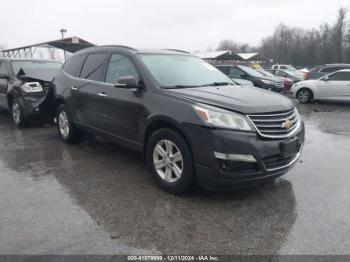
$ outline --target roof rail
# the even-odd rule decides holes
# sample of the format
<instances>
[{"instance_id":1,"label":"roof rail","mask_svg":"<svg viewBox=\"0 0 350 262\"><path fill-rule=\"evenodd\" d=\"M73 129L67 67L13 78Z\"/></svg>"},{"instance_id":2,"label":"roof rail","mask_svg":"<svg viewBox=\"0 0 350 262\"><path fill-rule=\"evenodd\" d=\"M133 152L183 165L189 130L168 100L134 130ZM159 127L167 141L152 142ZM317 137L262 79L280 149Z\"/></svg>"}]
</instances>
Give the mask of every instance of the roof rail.
<instances>
[{"instance_id":1,"label":"roof rail","mask_svg":"<svg viewBox=\"0 0 350 262\"><path fill-rule=\"evenodd\" d=\"M181 53L191 54L188 52L183 50L175 49L163 49L166 50L170 51L183 52Z\"/></svg>"},{"instance_id":2,"label":"roof rail","mask_svg":"<svg viewBox=\"0 0 350 262\"><path fill-rule=\"evenodd\" d=\"M123 45L103 45L98 47L118 47L127 49L135 51L137 51L137 49L127 46Z\"/></svg>"}]
</instances>

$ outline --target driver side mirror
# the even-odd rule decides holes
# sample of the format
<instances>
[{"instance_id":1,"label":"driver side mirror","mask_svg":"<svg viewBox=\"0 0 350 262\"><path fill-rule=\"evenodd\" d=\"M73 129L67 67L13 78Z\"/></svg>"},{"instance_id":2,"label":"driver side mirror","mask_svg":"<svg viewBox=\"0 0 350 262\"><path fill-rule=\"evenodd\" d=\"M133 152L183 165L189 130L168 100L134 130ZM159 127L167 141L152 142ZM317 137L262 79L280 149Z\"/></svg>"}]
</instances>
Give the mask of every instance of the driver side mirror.
<instances>
[{"instance_id":1,"label":"driver side mirror","mask_svg":"<svg viewBox=\"0 0 350 262\"><path fill-rule=\"evenodd\" d=\"M115 83L115 87L124 88L137 88L139 87L136 79L134 76L122 76L117 79L117 83Z\"/></svg>"},{"instance_id":2,"label":"driver side mirror","mask_svg":"<svg viewBox=\"0 0 350 262\"><path fill-rule=\"evenodd\" d=\"M329 79L328 75L327 77L325 77L324 76L323 81L328 81Z\"/></svg>"},{"instance_id":3,"label":"driver side mirror","mask_svg":"<svg viewBox=\"0 0 350 262\"><path fill-rule=\"evenodd\" d=\"M8 80L9 78L9 76L5 74L0 74L0 79Z\"/></svg>"}]
</instances>

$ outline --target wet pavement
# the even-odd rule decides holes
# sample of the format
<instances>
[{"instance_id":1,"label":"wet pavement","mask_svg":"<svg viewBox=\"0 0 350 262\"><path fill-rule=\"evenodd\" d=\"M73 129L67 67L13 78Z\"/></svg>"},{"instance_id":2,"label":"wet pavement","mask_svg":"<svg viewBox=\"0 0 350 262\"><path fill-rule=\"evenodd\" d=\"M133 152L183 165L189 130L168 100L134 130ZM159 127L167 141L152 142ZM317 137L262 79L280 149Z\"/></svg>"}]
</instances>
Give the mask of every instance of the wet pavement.
<instances>
[{"instance_id":1,"label":"wet pavement","mask_svg":"<svg viewBox=\"0 0 350 262\"><path fill-rule=\"evenodd\" d=\"M300 163L286 175L275 182L253 189L229 192L210 192L197 189L185 196L175 196L164 192L158 188L146 168L141 155L94 137L85 137L79 145L69 146L62 143L57 134L56 128L35 127L17 130L6 112L0 112L0 254L236 254L350 254L350 103L318 103L299 107L306 123L306 142Z\"/></svg>"}]
</instances>

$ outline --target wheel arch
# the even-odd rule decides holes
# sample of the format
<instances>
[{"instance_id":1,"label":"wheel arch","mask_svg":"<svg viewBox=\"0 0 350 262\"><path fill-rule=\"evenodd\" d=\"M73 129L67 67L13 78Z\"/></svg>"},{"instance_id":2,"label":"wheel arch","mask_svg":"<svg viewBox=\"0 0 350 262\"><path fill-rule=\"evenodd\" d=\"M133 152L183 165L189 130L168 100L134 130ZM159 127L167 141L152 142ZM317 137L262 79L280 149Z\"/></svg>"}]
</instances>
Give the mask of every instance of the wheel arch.
<instances>
[{"instance_id":1,"label":"wheel arch","mask_svg":"<svg viewBox=\"0 0 350 262\"><path fill-rule=\"evenodd\" d=\"M317 92L315 92L315 88L310 86L303 86L299 88L296 93L296 97L299 95L297 94L303 90L306 90L310 91L311 95L311 100L316 98L315 93L317 96Z\"/></svg>"},{"instance_id":2,"label":"wheel arch","mask_svg":"<svg viewBox=\"0 0 350 262\"><path fill-rule=\"evenodd\" d=\"M181 128L181 124L174 120L168 117L160 116L150 118L146 125L145 130L143 134L143 154L145 161L146 159L147 145L149 139L153 133L162 128L167 128L177 132L183 137L191 152L191 154L193 154L191 144L186 131L182 126Z\"/></svg>"}]
</instances>

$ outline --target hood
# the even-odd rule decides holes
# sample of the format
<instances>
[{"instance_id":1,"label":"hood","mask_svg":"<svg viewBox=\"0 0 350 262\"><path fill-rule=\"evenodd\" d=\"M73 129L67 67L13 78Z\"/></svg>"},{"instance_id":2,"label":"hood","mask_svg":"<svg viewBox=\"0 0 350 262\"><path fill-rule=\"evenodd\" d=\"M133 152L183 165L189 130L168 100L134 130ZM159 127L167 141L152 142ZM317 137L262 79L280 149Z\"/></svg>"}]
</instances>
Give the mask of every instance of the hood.
<instances>
[{"instance_id":1,"label":"hood","mask_svg":"<svg viewBox=\"0 0 350 262\"><path fill-rule=\"evenodd\" d=\"M294 106L293 102L289 99L282 95L258 88L246 86L236 86L213 86L193 88L173 89L166 90L172 94L185 98L193 100L193 101L231 110L245 114L258 113L264 113L291 110Z\"/></svg>"},{"instance_id":2,"label":"hood","mask_svg":"<svg viewBox=\"0 0 350 262\"><path fill-rule=\"evenodd\" d=\"M57 73L58 71L58 69L41 69L25 68L21 68L18 73L17 76L17 77L21 79L25 78L29 78L30 79L48 82L51 82Z\"/></svg>"}]
</instances>

